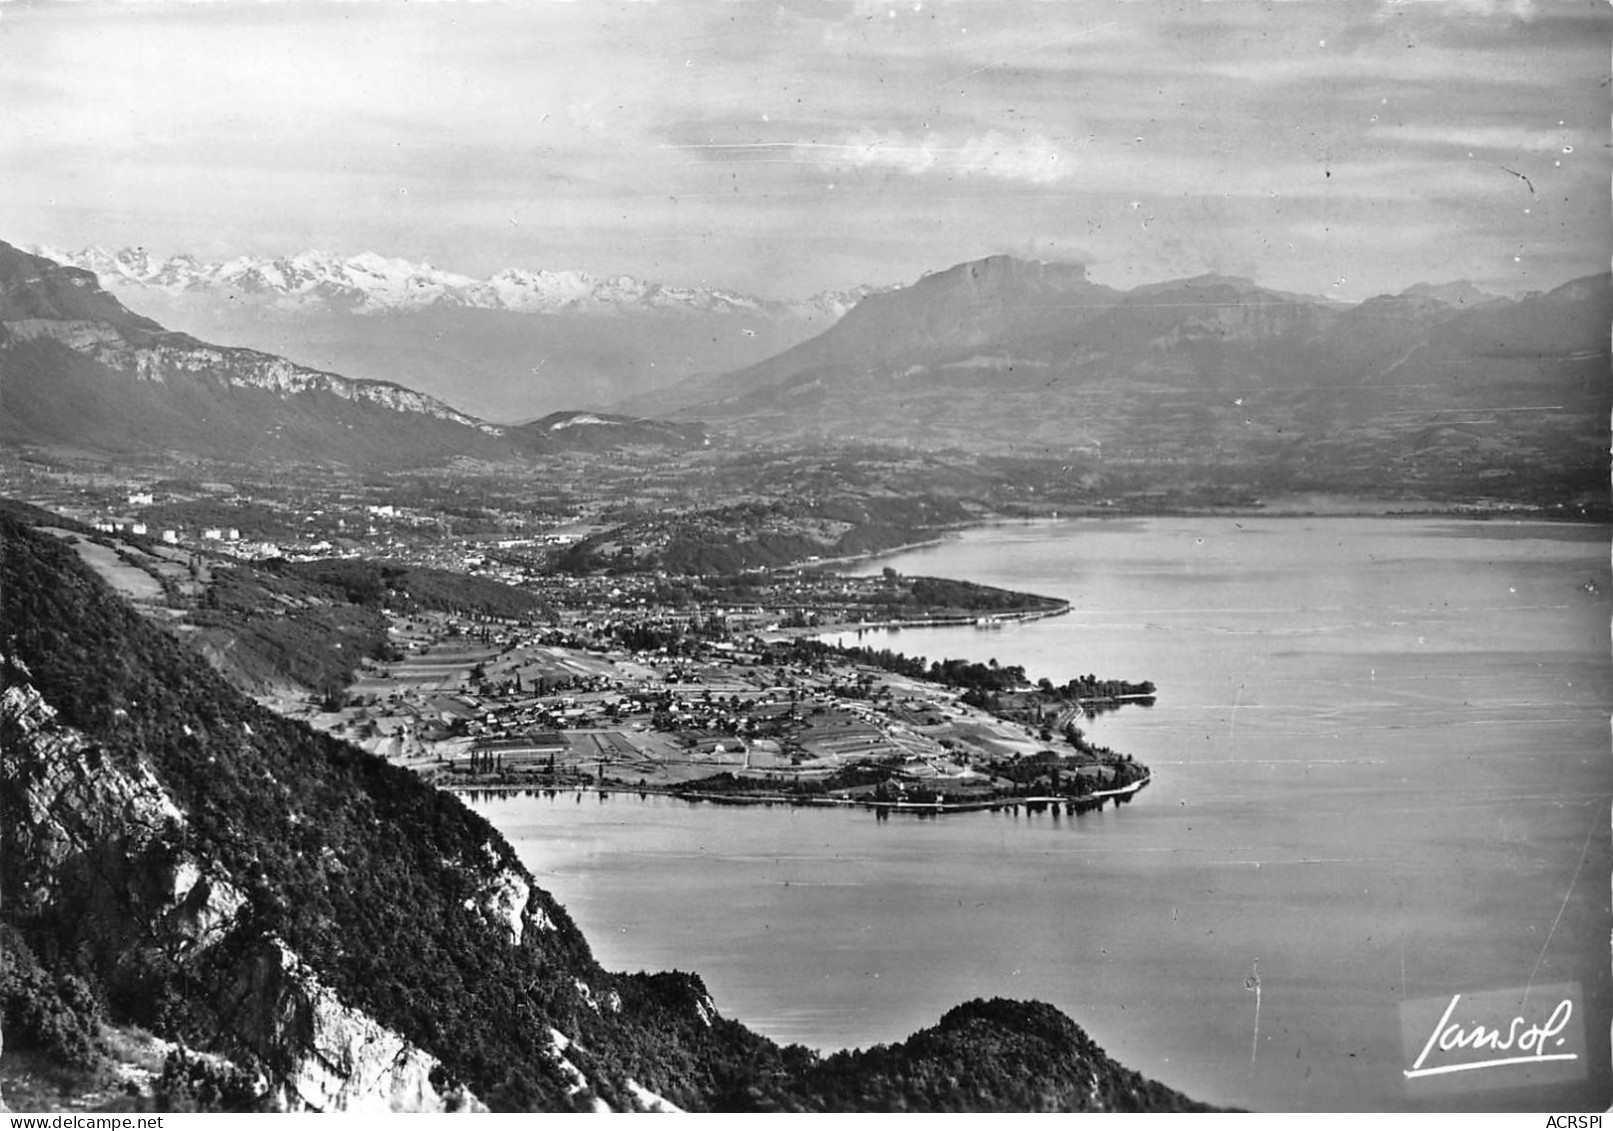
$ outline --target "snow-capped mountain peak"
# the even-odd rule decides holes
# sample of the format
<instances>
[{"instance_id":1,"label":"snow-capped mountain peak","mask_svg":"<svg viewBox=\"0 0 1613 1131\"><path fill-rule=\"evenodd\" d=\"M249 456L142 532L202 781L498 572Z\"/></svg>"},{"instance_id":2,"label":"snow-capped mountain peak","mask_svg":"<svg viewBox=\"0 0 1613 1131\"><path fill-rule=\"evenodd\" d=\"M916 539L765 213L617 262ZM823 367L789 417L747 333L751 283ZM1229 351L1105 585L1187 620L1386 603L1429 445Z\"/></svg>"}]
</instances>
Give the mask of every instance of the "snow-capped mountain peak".
<instances>
[{"instance_id":1,"label":"snow-capped mountain peak","mask_svg":"<svg viewBox=\"0 0 1613 1131\"><path fill-rule=\"evenodd\" d=\"M132 300L153 291L177 298L243 302L282 312L330 310L361 314L403 311L439 306L539 314L656 310L732 314L756 311L787 317L837 318L868 292L867 288L846 292L829 292L791 303L764 300L720 289L668 286L625 274L602 279L580 271L507 267L482 280L418 262L367 252L346 256L314 249L277 257L243 256L211 263L192 255L155 256L142 246L115 250L91 247L73 253L38 247L34 252L63 264L93 271L108 289Z\"/></svg>"}]
</instances>

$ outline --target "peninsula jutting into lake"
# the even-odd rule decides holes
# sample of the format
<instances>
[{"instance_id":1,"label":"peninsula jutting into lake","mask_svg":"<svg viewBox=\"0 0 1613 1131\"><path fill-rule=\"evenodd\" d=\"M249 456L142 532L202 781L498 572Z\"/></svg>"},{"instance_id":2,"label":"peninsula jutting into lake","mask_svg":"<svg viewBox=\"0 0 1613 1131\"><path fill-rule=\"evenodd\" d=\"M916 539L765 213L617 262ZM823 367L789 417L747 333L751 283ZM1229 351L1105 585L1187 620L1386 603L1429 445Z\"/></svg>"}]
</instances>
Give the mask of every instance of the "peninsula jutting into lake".
<instances>
[{"instance_id":1,"label":"peninsula jutting into lake","mask_svg":"<svg viewBox=\"0 0 1613 1131\"><path fill-rule=\"evenodd\" d=\"M592 639L551 635L509 640L493 657L454 646L381 668L376 684L363 683L351 707L315 717L331 733L362 733L383 708L390 726L413 733L396 747L400 759L448 786L633 789L708 801L859 805L935 812L1013 806L1081 812L1127 801L1150 780L1146 766L1087 739L1078 722L1129 703L1153 706L1154 686L1086 676L1057 687L1045 678L1033 684L1019 666L946 660L927 663L885 650L829 645L805 637L769 642L741 627L737 641L720 632L673 639L652 652L608 650ZM450 656L469 667L462 692L448 699L475 716L421 728L443 696L410 688L419 671L439 673ZM575 668L583 663L596 674L549 684L556 666Z\"/></svg>"},{"instance_id":2,"label":"peninsula jutting into lake","mask_svg":"<svg viewBox=\"0 0 1613 1131\"><path fill-rule=\"evenodd\" d=\"M62 531L84 560L132 597L188 586L204 597L167 605L167 625L200 642L227 642L226 669L247 680L253 670L270 671L288 641L320 641L338 666L319 678L326 690L299 701L268 693L280 710L450 787L627 788L715 801L853 804L934 812L1011 805L1081 812L1127 801L1150 780L1146 766L1087 739L1081 724L1102 712L1154 702L1154 684L1081 675L1056 686L1011 663L913 659L893 650L822 642L818 634L969 625L985 630L1067 613L1065 601L964 582L883 572L856 578L816 569L763 572L682 596L617 581L611 609L603 611L562 590L465 589L429 572L338 561L266 569L241 563L209 569L205 581L186 556L151 540ZM264 600L296 594L272 622L260 616Z\"/></svg>"},{"instance_id":3,"label":"peninsula jutting into lake","mask_svg":"<svg viewBox=\"0 0 1613 1131\"><path fill-rule=\"evenodd\" d=\"M1066 613L1068 602L974 584L884 571L861 579L815 569L754 574L735 587L715 586L688 612L628 597L607 617L585 607L558 615L559 624L434 614L391 615L389 635L402 659L374 661L344 693L325 696L308 720L451 786L628 789L734 803L848 804L938 812L1017 805L1082 812L1127 801L1149 781L1148 769L1124 754L1090 743L1079 724L1105 710L1154 704L1154 684L1081 676L1057 686L1047 678L1032 682L1017 665L914 658L886 649L824 643L816 634L968 625L986 630Z\"/></svg>"}]
</instances>

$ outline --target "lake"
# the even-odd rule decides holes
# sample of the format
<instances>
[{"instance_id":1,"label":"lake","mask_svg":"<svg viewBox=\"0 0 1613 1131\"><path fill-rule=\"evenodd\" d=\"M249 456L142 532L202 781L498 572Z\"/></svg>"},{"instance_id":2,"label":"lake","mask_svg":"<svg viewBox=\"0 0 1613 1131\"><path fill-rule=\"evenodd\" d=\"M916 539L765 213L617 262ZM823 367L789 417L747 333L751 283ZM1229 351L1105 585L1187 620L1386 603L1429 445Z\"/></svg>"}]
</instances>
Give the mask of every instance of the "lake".
<instances>
[{"instance_id":1,"label":"lake","mask_svg":"<svg viewBox=\"0 0 1613 1131\"><path fill-rule=\"evenodd\" d=\"M1126 708L1085 725L1091 737L1148 763L1155 780L1131 805L1076 817L988 812L880 819L868 811L715 807L619 795L480 796L474 802L573 914L608 968L696 970L722 1010L777 1040L833 1048L899 1040L971 996L1039 998L1059 1006L1120 1061L1206 1102L1262 1109L1605 1109L1613 1095L1609 1077L1609 871L1613 871L1609 531L1531 522L1393 518L1236 518L1059 521L989 527L858 567L968 579L1070 599L1070 615L990 631L971 628L868 632L861 643L939 658L997 659L1059 682L1081 673L1157 683L1157 705ZM1558 1083L1518 1065L1413 1080L1401 1014L1428 1001L1571 982L1589 1046Z\"/></svg>"}]
</instances>

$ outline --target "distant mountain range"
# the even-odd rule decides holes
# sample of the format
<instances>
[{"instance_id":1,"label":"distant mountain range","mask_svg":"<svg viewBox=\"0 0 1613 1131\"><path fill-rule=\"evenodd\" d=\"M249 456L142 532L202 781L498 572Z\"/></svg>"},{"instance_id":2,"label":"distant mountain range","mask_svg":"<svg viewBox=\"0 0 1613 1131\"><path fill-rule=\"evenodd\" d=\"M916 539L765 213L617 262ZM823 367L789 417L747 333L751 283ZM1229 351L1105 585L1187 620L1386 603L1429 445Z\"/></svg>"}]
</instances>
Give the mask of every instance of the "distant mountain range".
<instances>
[{"instance_id":1,"label":"distant mountain range","mask_svg":"<svg viewBox=\"0 0 1613 1131\"><path fill-rule=\"evenodd\" d=\"M646 445L687 447L706 443L704 429L691 425L668 426L613 414L566 415L509 427L490 424L433 397L392 382L356 379L307 367L261 351L209 344L132 312L99 286L95 274L0 245L0 442L135 455L174 454L246 461L302 461L349 465L420 465L453 459L518 460L552 451Z\"/></svg>"},{"instance_id":2,"label":"distant mountain range","mask_svg":"<svg viewBox=\"0 0 1613 1131\"><path fill-rule=\"evenodd\" d=\"M1080 265L1039 263L1001 256L954 266L903 288L868 296L831 329L758 364L629 399L622 408L657 416L690 416L772 442L826 438L1057 460L1094 486L1142 490L1223 483L1259 490L1306 489L1552 498L1606 488L1613 275L1596 276L1516 299L1490 297L1469 284L1425 285L1351 305L1266 289L1247 279L1210 275L1119 291L1092 283Z\"/></svg>"},{"instance_id":3,"label":"distant mountain range","mask_svg":"<svg viewBox=\"0 0 1613 1131\"><path fill-rule=\"evenodd\" d=\"M368 253L346 257L312 250L281 257L241 257L213 263L191 255L156 256L141 248L91 248L74 251L32 248L33 253L95 274L108 291L167 325L202 338L294 357L306 364L359 377L400 381L493 420L515 421L563 408L593 408L697 374L717 373L759 361L829 327L871 289L818 294L798 301L772 301L717 288L675 287L623 275L601 279L580 271L506 268L482 280L419 263Z\"/></svg>"},{"instance_id":4,"label":"distant mountain range","mask_svg":"<svg viewBox=\"0 0 1613 1131\"><path fill-rule=\"evenodd\" d=\"M582 394L526 424L495 424L404 382L345 376L256 349L210 344L130 311L89 273L0 244L0 440L95 450L384 465L520 459L555 450L705 446L711 424L741 442L793 445L848 441L1041 461L1059 470L1057 486L1072 498L1169 496L1246 498L1293 490L1558 503L1606 494L1613 275L1576 280L1548 293L1498 299L1466 283L1425 284L1353 305L1271 290L1247 279L1208 275L1120 291L1091 282L1081 265L1039 263L1003 256L957 265L903 287L867 295L824 332L730 372L637 392L603 413ZM389 350L407 352L418 339L423 312L544 323L547 317L433 304L392 315L341 315L343 326L366 325ZM626 342L631 319L600 318ZM172 260L146 273L169 279Z\"/></svg>"},{"instance_id":5,"label":"distant mountain range","mask_svg":"<svg viewBox=\"0 0 1613 1131\"><path fill-rule=\"evenodd\" d=\"M592 309L620 313L635 309L685 310L712 313L762 312L793 317L834 320L866 293L867 289L816 295L799 301L766 300L720 289L675 287L623 275L602 280L582 271L506 268L482 280L419 263L367 253L345 256L311 250L283 257L241 257L210 263L191 255L154 256L142 248L107 249L93 247L71 252L40 248L30 250L62 264L92 271L109 290L196 294L259 301L283 310L316 308L361 313L382 313L442 306L545 315Z\"/></svg>"}]
</instances>

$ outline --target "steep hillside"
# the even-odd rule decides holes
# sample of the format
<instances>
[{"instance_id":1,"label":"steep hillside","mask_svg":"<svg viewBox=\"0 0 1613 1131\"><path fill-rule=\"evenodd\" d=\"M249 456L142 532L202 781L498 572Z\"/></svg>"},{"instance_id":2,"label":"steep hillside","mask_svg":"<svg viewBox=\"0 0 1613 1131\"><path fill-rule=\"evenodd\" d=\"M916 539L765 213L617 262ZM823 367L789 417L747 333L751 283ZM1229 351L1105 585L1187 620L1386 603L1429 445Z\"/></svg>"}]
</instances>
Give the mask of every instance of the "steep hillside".
<instances>
[{"instance_id":1,"label":"steep hillside","mask_svg":"<svg viewBox=\"0 0 1613 1131\"><path fill-rule=\"evenodd\" d=\"M94 273L78 268L59 268L53 262L19 252L8 245L0 244L0 321L46 320L59 322L96 323L127 331L159 332L162 328L151 320L135 315L100 287Z\"/></svg>"},{"instance_id":2,"label":"steep hillside","mask_svg":"<svg viewBox=\"0 0 1613 1131\"><path fill-rule=\"evenodd\" d=\"M974 1002L903 1045L822 1059L801 1048L782 1049L717 1014L699 979L687 974L621 975L602 971L564 909L541 890L489 824L408 773L247 702L200 660L116 599L60 540L0 514L0 593L5 629L0 721L0 925L6 946L0 988L7 1058L23 1053L91 1067L105 1049L107 1024L135 1024L196 1051L171 1055L168 1076L220 1106L368 1110L488 1107L510 1111L653 1107L793 1110L1190 1107L1189 1100L1114 1064L1069 1021L1046 1006Z\"/></svg>"},{"instance_id":3,"label":"steep hillside","mask_svg":"<svg viewBox=\"0 0 1613 1131\"><path fill-rule=\"evenodd\" d=\"M97 286L94 276L0 245L0 393L7 409L0 423L0 441L12 444L57 444L118 453L171 451L243 459L397 463L443 459L458 454L510 459L514 452L500 431L431 398L394 384L352 380L306 368L268 354L208 345L133 314Z\"/></svg>"},{"instance_id":4,"label":"steep hillside","mask_svg":"<svg viewBox=\"0 0 1613 1131\"><path fill-rule=\"evenodd\" d=\"M907 288L867 298L827 332L761 364L632 403L640 410L730 424L774 441L816 437L1057 459L1102 490L1145 491L1233 483L1252 493L1301 489L1558 502L1604 488L1613 277L1600 275L1516 300L1490 299L1468 286L1425 286L1351 306L1267 290L1248 280L1211 275L1117 292L1088 284L1081 268L994 258L955 267Z\"/></svg>"},{"instance_id":5,"label":"steep hillside","mask_svg":"<svg viewBox=\"0 0 1613 1131\"><path fill-rule=\"evenodd\" d=\"M719 378L691 382L633 402L649 412L673 411L690 403L719 403L731 399L742 405L769 391L811 383L820 378L831 383L849 374L872 375L889 366L910 366L967 353L1017 333L1034 334L1052 322L1078 323L1112 305L1120 293L1088 282L1084 266L1068 264L1042 264L998 255L927 276L911 286L866 296L830 329L773 358Z\"/></svg>"}]
</instances>

